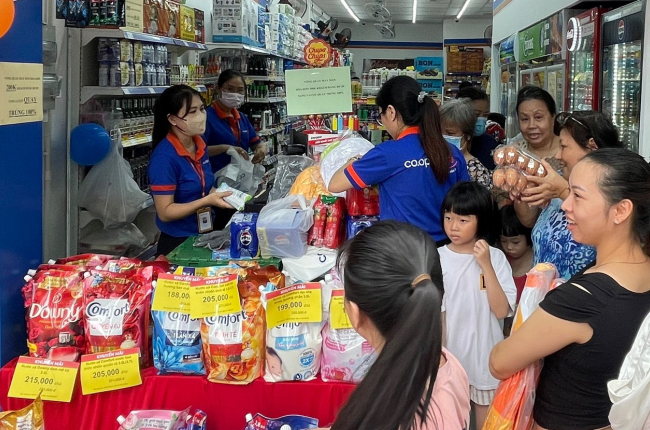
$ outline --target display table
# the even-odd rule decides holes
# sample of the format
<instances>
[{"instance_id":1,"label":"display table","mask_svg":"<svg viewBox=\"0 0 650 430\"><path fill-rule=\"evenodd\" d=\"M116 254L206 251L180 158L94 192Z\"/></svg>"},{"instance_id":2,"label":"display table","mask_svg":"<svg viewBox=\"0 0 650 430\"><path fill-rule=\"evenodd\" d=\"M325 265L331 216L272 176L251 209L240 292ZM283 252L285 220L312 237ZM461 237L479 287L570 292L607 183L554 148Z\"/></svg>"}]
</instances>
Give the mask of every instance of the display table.
<instances>
[{"instance_id":1,"label":"display table","mask_svg":"<svg viewBox=\"0 0 650 430\"><path fill-rule=\"evenodd\" d=\"M245 426L245 415L259 413L269 417L277 417L290 414L299 414L317 418L322 427L332 425L338 411L353 389L355 385L338 383L324 383L320 379L309 382L266 383L261 378L248 385L240 386L211 383L203 376L157 376L155 367L142 370L143 385L137 387L82 397L79 379L71 403L45 402L44 413L47 430L85 429L90 430L113 430L119 428L116 419L119 415L127 415L131 410L152 409L182 410L189 406L205 411L208 415L207 430L243 430ZM17 359L0 369L0 405L3 410L17 410L29 404L30 400L8 398L7 395Z\"/></svg>"}]
</instances>

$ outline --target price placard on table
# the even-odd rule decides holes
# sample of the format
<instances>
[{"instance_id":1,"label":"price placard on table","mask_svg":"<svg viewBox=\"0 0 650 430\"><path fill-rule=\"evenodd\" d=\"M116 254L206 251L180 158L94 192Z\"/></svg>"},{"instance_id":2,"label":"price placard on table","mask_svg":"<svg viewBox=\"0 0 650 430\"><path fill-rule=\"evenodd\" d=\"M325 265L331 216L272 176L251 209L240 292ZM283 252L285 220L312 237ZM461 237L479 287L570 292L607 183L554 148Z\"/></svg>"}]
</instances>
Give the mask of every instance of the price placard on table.
<instances>
[{"instance_id":1,"label":"price placard on table","mask_svg":"<svg viewBox=\"0 0 650 430\"><path fill-rule=\"evenodd\" d=\"M238 313L242 311L241 302L237 285L238 279L238 275L227 275L229 276L200 278L200 280L191 282L190 297L190 318L202 318L228 315Z\"/></svg>"},{"instance_id":2,"label":"price placard on table","mask_svg":"<svg viewBox=\"0 0 650 430\"><path fill-rule=\"evenodd\" d=\"M192 281L197 281L201 279L197 277L185 276L169 274L160 274L157 281L152 306L152 311L176 312L190 314L190 286Z\"/></svg>"},{"instance_id":3,"label":"price placard on table","mask_svg":"<svg viewBox=\"0 0 650 430\"><path fill-rule=\"evenodd\" d=\"M103 353L84 355L81 359L81 371L80 369L82 392L84 395L116 390L141 385L142 381L140 373L139 362L139 348L133 348L131 349L114 351Z\"/></svg>"},{"instance_id":4,"label":"price placard on table","mask_svg":"<svg viewBox=\"0 0 650 430\"><path fill-rule=\"evenodd\" d=\"M333 329L337 330L342 329L349 329L353 328L353 327L345 310L344 305L344 290L332 290L332 296L330 304L330 325Z\"/></svg>"},{"instance_id":5,"label":"price placard on table","mask_svg":"<svg viewBox=\"0 0 650 430\"><path fill-rule=\"evenodd\" d=\"M300 323L317 322L322 322L322 298L321 285L318 283L309 283L305 284L296 284L286 288L272 292L267 295L267 327L272 328L290 322Z\"/></svg>"},{"instance_id":6,"label":"price placard on table","mask_svg":"<svg viewBox=\"0 0 650 430\"><path fill-rule=\"evenodd\" d=\"M56 361L45 359L20 356L18 360L8 393L8 397L30 399L35 399L40 392L43 400L63 402L70 402L72 397L79 367L79 363L74 362Z\"/></svg>"}]
</instances>

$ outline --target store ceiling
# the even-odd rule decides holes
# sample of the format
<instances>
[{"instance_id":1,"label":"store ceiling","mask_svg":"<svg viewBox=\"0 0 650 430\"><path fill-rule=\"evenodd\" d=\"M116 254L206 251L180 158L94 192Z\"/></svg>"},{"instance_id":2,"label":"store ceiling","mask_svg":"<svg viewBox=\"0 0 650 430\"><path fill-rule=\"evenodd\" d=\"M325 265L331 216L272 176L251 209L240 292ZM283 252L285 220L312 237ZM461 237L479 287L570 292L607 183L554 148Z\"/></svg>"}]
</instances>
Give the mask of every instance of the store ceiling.
<instances>
[{"instance_id":1,"label":"store ceiling","mask_svg":"<svg viewBox=\"0 0 650 430\"><path fill-rule=\"evenodd\" d=\"M466 0L418 0L417 23L439 23L446 19L453 19L460 11ZM413 0L386 0L385 5L390 12L393 22L411 22ZM492 17L493 5L493 0L471 0L461 19L472 18L485 18ZM313 2L329 15L343 21L351 21L352 19L344 7L340 0L313 0ZM365 5L374 1L372 0L347 0L350 7L362 22L374 21L365 10Z\"/></svg>"}]
</instances>

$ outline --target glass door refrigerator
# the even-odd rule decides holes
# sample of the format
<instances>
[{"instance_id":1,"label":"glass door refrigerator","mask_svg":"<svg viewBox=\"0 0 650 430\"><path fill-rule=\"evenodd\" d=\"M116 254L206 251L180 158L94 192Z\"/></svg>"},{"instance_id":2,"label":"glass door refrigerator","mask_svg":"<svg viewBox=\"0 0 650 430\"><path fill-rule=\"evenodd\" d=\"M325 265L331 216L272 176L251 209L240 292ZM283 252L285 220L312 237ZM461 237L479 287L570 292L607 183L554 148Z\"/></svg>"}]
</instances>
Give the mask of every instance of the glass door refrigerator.
<instances>
[{"instance_id":1,"label":"glass door refrigerator","mask_svg":"<svg viewBox=\"0 0 650 430\"><path fill-rule=\"evenodd\" d=\"M567 34L568 65L567 100L566 104L569 111L582 110L598 110L600 95L599 91L600 69L600 61L601 19L606 10L599 8L594 8L569 19Z\"/></svg>"},{"instance_id":2,"label":"glass door refrigerator","mask_svg":"<svg viewBox=\"0 0 650 430\"><path fill-rule=\"evenodd\" d=\"M619 137L629 149L638 153L639 149L639 137L641 94L641 73L644 24L643 5L642 1L637 1L603 15L602 35L603 45L602 54L601 111L611 119L619 132Z\"/></svg>"}]
</instances>

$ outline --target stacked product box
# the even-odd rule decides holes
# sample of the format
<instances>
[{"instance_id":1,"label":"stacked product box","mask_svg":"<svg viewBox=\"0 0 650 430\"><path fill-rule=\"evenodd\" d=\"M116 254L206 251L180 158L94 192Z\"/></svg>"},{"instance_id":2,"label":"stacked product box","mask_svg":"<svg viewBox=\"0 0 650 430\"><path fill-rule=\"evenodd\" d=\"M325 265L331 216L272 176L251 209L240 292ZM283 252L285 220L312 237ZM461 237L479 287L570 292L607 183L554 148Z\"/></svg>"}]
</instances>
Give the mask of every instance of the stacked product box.
<instances>
[{"instance_id":1,"label":"stacked product box","mask_svg":"<svg viewBox=\"0 0 650 430\"><path fill-rule=\"evenodd\" d=\"M297 35L295 40L294 51L297 58L304 58L304 49L305 47L313 37L310 32L303 27L298 25L297 31Z\"/></svg>"},{"instance_id":2,"label":"stacked product box","mask_svg":"<svg viewBox=\"0 0 650 430\"><path fill-rule=\"evenodd\" d=\"M269 31L269 15L264 6L258 4L258 19L257 36L257 40L260 46L265 47L267 46L267 34Z\"/></svg>"},{"instance_id":3,"label":"stacked product box","mask_svg":"<svg viewBox=\"0 0 650 430\"><path fill-rule=\"evenodd\" d=\"M271 50L282 55L291 56L293 48L293 38L294 34L293 25L293 18L289 15L282 13L271 13L269 17L270 25Z\"/></svg>"},{"instance_id":4,"label":"stacked product box","mask_svg":"<svg viewBox=\"0 0 650 430\"><path fill-rule=\"evenodd\" d=\"M214 0L213 26L212 33L212 42L217 43L221 42L238 43L242 43L255 46L260 46L258 31L258 23L259 5L252 0Z\"/></svg>"}]
</instances>

